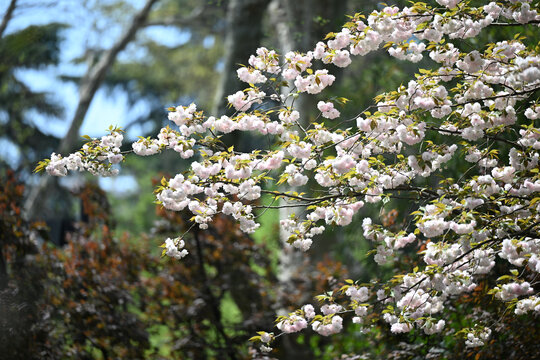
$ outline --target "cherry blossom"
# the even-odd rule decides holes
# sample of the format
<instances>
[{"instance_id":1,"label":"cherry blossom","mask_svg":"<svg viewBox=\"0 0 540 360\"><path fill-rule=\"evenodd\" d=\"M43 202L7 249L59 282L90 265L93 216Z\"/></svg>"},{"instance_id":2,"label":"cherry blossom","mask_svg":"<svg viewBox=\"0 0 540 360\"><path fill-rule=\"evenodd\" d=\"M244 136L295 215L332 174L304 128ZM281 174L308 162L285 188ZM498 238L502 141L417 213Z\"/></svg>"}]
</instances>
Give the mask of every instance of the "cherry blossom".
<instances>
[{"instance_id":1,"label":"cherry blossom","mask_svg":"<svg viewBox=\"0 0 540 360\"><path fill-rule=\"evenodd\" d=\"M421 2L404 8L384 7L365 16L357 13L340 29L305 53L291 51L282 56L272 50L260 47L236 75L250 86L226 97L236 114L207 116L193 104L169 108L170 126L161 130L157 138L142 138L131 144L135 155L149 156L170 148L184 158L195 158L188 170L163 181L156 191L157 201L170 211L190 210L194 224L204 230L220 212L235 219L243 232L252 233L258 229L257 216L263 195L301 210L279 222L280 228L290 234L286 245L306 252L327 228L362 223L363 237L370 242L374 261L381 265L397 260L408 249L421 246L415 267L388 280L359 284L349 279L335 296L324 294L317 297L320 306L307 305L276 320L278 334L262 332L253 340L263 342L262 351L271 351L270 343L277 337L298 331L315 331L324 337L341 332L349 319L364 331L370 330L365 318L382 319L396 335L420 328L426 335L448 332L449 322L442 312L453 311L450 302L474 290L485 277L494 271L496 261L505 272L489 290L489 296L513 309L514 314L540 313L537 282L528 281L540 273L540 243L538 232L540 221L540 175L537 167L540 156L540 105L534 95L540 88L540 53L518 36L467 52L460 40L474 37L491 26L538 26L540 22L539 4L514 0L474 7L458 0L436 0L441 7L433 8ZM346 68L357 58L381 48L400 61L418 62L426 56L435 65L430 69L420 69L414 79L396 89L377 95L373 107L340 124L336 103L346 105L346 99L324 98L326 88L332 86L336 79L327 63ZM66 157L55 153L37 167L55 176L65 176L70 171L87 170L98 175L115 175L125 155L119 150L123 139L120 129L111 129L109 136L90 140L81 150ZM412 205L403 229L392 230L364 213L364 207L375 207L406 195ZM267 136L271 145L248 152L237 152L218 136L237 131L255 132ZM474 324L459 331L467 347L483 346L492 335L490 324ZM319 94L316 111L321 122L307 123L307 116L293 107L297 97ZM176 259L188 255L183 239L166 239L164 254ZM469 169L457 178L446 175L446 168L455 162ZM290 191L269 190L274 183L291 187Z\"/></svg>"}]
</instances>

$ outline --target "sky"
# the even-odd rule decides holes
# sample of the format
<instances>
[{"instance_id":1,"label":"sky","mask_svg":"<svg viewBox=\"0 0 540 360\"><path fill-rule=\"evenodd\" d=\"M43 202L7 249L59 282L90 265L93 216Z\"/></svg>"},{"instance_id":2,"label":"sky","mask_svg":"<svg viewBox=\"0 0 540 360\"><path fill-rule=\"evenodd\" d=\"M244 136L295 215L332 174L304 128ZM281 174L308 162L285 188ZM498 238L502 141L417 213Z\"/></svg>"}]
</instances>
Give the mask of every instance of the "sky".
<instances>
[{"instance_id":1,"label":"sky","mask_svg":"<svg viewBox=\"0 0 540 360\"><path fill-rule=\"evenodd\" d=\"M61 33L64 39L61 48L61 57L59 66L51 66L41 70L27 70L18 72L17 76L27 84L32 90L49 92L52 98L60 100L65 108L64 119L55 119L37 114L33 114L33 119L43 132L60 137L65 136L78 101L78 87L74 84L59 80L60 75L81 76L86 70L86 64L75 65L73 60L83 55L86 48L99 45L106 49L121 35L123 27L117 22L108 22L80 5L86 2L87 6L108 4L111 0L18 0L18 6L6 30L6 35L32 25L41 25L53 22L67 23L69 27ZM121 91L107 91L100 88L93 99L81 129L81 133L93 137L104 136L109 125L124 127L130 118L145 113L147 108L143 102L129 109L126 94ZM140 30L137 37L143 36L158 40L165 45L174 46L188 41L190 34L171 27L161 26ZM136 184L134 179L124 176L117 179L101 179L100 183L106 190L133 189ZM135 56L145 56L134 46L129 46L119 56L119 60ZM16 163L17 152L7 144L0 144L1 151L8 154ZM126 137L133 139L143 130L134 125ZM126 0L136 10L142 8L144 0ZM0 2L0 14L4 14L10 1L4 0ZM129 20L129 15L123 15L124 24ZM101 36L95 35L101 33L95 29L102 30Z\"/></svg>"}]
</instances>

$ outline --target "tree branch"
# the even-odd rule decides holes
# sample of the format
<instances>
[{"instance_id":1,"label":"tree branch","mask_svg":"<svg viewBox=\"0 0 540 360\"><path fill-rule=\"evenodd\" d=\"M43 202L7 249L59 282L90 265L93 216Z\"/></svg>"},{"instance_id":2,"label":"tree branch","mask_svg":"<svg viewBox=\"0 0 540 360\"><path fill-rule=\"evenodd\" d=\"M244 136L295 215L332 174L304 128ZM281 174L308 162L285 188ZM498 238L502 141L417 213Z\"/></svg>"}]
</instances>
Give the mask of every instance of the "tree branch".
<instances>
[{"instance_id":1,"label":"tree branch","mask_svg":"<svg viewBox=\"0 0 540 360\"><path fill-rule=\"evenodd\" d=\"M172 17L158 20L148 21L143 25L144 27L157 26L183 26L190 25L202 15L206 7L204 3L203 5L199 6L192 10L188 16L180 18L176 17Z\"/></svg>"},{"instance_id":2,"label":"tree branch","mask_svg":"<svg viewBox=\"0 0 540 360\"><path fill-rule=\"evenodd\" d=\"M8 24L12 17L14 11L16 7L16 4L17 0L11 0L11 1L3 18L2 17L2 21L0 24L0 38L1 38Z\"/></svg>"},{"instance_id":3,"label":"tree branch","mask_svg":"<svg viewBox=\"0 0 540 360\"><path fill-rule=\"evenodd\" d=\"M491 26L522 26L532 24L539 24L540 22L540 20L532 20L524 24L515 22L511 23L493 23L489 25Z\"/></svg>"}]
</instances>

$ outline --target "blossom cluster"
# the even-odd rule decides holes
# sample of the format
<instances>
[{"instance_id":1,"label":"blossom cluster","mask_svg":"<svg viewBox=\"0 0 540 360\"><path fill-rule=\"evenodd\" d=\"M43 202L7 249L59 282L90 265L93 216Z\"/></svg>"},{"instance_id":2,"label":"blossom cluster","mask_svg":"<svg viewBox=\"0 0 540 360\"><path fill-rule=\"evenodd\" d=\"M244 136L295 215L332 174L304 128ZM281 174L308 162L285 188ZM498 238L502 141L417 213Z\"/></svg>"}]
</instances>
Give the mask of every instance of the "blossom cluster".
<instances>
[{"instance_id":1,"label":"blossom cluster","mask_svg":"<svg viewBox=\"0 0 540 360\"><path fill-rule=\"evenodd\" d=\"M66 176L69 171L90 171L93 175L106 176L116 176L120 171L112 166L124 160L124 156L121 152L120 148L123 140L122 130L110 127L110 135L103 136L101 139L94 139L86 143L80 151L73 153L66 157L53 153L50 159L41 162L37 169L45 168L48 174L54 176Z\"/></svg>"},{"instance_id":2,"label":"blossom cluster","mask_svg":"<svg viewBox=\"0 0 540 360\"><path fill-rule=\"evenodd\" d=\"M165 256L166 255L172 258L179 259L180 259L188 255L188 250L184 249L185 243L181 238L176 238L174 239L168 238L165 240L164 247L165 247L164 252L163 250Z\"/></svg>"}]
</instances>

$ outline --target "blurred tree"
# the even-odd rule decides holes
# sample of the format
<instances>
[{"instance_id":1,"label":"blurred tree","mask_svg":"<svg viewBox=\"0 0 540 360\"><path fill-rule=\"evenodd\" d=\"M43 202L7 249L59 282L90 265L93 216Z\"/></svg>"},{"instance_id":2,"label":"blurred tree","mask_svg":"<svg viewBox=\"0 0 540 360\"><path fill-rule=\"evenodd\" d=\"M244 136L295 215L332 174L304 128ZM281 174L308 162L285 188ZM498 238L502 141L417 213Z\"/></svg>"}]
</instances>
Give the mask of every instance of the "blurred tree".
<instances>
[{"instance_id":1,"label":"blurred tree","mask_svg":"<svg viewBox=\"0 0 540 360\"><path fill-rule=\"evenodd\" d=\"M28 171L36 161L50 153L59 143L58 139L45 133L37 127L32 118L36 112L51 117L60 117L63 113L63 109L60 103L52 98L52 93L32 91L30 86L21 80L17 74L18 70L36 69L42 69L47 66L58 64L59 60L61 38L60 33L65 26L61 24L55 23L42 26L30 26L22 30L6 35L2 35L12 15L16 2L12 1L8 10L4 16L0 28L0 141L4 142L4 147L12 150L5 151L0 154L0 166L5 167L15 151L19 159L16 172Z\"/></svg>"},{"instance_id":2,"label":"blurred tree","mask_svg":"<svg viewBox=\"0 0 540 360\"><path fill-rule=\"evenodd\" d=\"M67 133L61 141L57 150L58 153L64 153L72 151L79 142L79 132L91 102L95 95L97 90L101 85L108 71L115 61L118 55L133 39L138 30L143 26L149 14L152 7L158 0L146 0L141 10L134 15L130 23L126 28L121 36L114 42L112 46L105 51L97 58L95 63L90 63L79 84L79 100ZM36 217L36 213L40 210L42 217L48 207L44 206L47 195L46 195L53 186L53 180L49 178L42 178L37 186L33 187L29 194L25 204L26 215L32 218Z\"/></svg>"}]
</instances>

